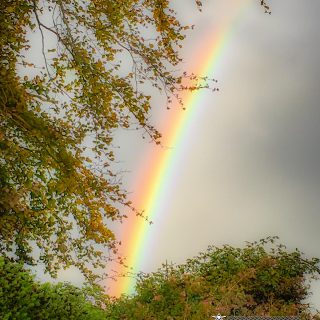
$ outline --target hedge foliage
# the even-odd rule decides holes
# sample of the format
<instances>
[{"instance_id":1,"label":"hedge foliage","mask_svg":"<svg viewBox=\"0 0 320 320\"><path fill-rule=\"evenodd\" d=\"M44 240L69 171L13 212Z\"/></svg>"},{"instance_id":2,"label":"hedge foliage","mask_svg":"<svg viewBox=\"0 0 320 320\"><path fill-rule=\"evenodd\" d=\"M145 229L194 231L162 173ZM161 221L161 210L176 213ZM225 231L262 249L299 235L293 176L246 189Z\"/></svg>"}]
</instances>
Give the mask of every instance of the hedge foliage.
<instances>
[{"instance_id":1,"label":"hedge foliage","mask_svg":"<svg viewBox=\"0 0 320 320\"><path fill-rule=\"evenodd\" d=\"M42 284L36 281L30 271L25 270L21 264L13 262L0 256L0 319L5 320L9 320L13 319L20 320L28 320L35 319L40 320L44 319L75 320L95 320L106 319L103 310L93 304L90 300L90 295L88 289L81 289L66 283L51 284L46 282Z\"/></svg>"},{"instance_id":2,"label":"hedge foliage","mask_svg":"<svg viewBox=\"0 0 320 320\"><path fill-rule=\"evenodd\" d=\"M33 275L20 264L0 256L0 320L58 319L97 320L103 319L114 320L165 320L208 319L213 315L220 313L224 315L261 316L299 316L304 320L320 320L319 313L312 313L310 305L304 301L310 294L309 284L312 279L320 279L319 258L306 258L304 254L297 249L289 252L285 246L276 243L277 238L270 237L253 243L248 243L244 248L237 248L226 245L220 248L212 246L203 253L181 265L165 264L158 271L148 274L139 274L135 294L131 296L124 295L119 298L112 298L103 293L100 287L89 287L79 288L67 283L49 284L36 281Z\"/></svg>"}]
</instances>

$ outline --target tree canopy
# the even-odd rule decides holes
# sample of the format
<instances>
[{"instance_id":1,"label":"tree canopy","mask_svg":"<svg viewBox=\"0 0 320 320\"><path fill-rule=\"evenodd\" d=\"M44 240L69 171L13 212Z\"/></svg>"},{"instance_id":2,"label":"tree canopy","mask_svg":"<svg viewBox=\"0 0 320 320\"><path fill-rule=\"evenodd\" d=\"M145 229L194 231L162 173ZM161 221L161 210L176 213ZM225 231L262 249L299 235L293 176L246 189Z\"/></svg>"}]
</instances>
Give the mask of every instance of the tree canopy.
<instances>
[{"instance_id":1,"label":"tree canopy","mask_svg":"<svg viewBox=\"0 0 320 320\"><path fill-rule=\"evenodd\" d=\"M166 94L168 103L175 99L181 102L179 93L184 90L197 90L204 86L196 76L186 74L183 70L176 71L181 60L179 53L186 32L190 27L180 23L168 0L9 0L0 2L0 221L0 253L30 264L42 262L46 270L54 276L59 268L68 268L71 264L80 269L90 281L95 279L90 267L103 267L108 257L105 249L116 251L117 241L108 224L113 220L121 221L125 217L124 208L134 209L121 185L121 179L111 166L115 159L112 145L114 131L118 128L139 128L158 144L162 135L150 123L151 96L146 84ZM42 57L34 61L28 52L34 48L30 39L32 34L37 34L40 38L38 49ZM261 5L268 11L266 3L262 0ZM201 0L195 3L201 8Z\"/></svg>"},{"instance_id":2,"label":"tree canopy","mask_svg":"<svg viewBox=\"0 0 320 320\"><path fill-rule=\"evenodd\" d=\"M39 259L53 276L60 267L77 266L89 278L93 276L87 264L103 267L107 259L98 246L116 250L116 240L108 225L108 221L123 219L123 207L132 207L111 164L114 160L112 144L114 129L119 128L139 127L155 141L159 142L160 134L148 121L151 97L142 86L147 82L157 89L165 92L169 102L181 90L192 89L183 82L187 75L171 70L181 61L178 50L189 26L182 26L169 6L169 1L106 0L100 1L63 1L12 0L0 2L0 24L1 28L0 43L1 62L0 99L0 251L28 263L35 263L33 248L40 249ZM42 61L35 65L28 53L30 46L30 34L37 31L41 38Z\"/></svg>"},{"instance_id":3,"label":"tree canopy","mask_svg":"<svg viewBox=\"0 0 320 320\"><path fill-rule=\"evenodd\" d=\"M310 295L309 288L310 279L319 279L320 272L319 259L315 258L308 259L297 249L291 252L283 245L276 243L277 237L271 237L245 245L242 249L227 245L220 247L210 246L206 251L180 265L170 264L164 264L158 271L148 274L141 274L136 286L136 293L132 296L124 296L108 306L108 319L205 319L217 314L243 316L300 316L305 319L312 317L308 304L303 300Z\"/></svg>"}]
</instances>

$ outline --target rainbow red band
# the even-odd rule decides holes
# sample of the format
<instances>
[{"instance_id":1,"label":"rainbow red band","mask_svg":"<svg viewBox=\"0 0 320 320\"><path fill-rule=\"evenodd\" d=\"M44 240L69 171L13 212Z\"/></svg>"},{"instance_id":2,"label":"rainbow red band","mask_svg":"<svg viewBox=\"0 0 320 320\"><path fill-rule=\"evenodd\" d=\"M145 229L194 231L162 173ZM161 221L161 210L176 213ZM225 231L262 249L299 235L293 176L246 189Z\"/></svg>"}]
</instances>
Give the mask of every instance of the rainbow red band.
<instances>
[{"instance_id":1,"label":"rainbow red band","mask_svg":"<svg viewBox=\"0 0 320 320\"><path fill-rule=\"evenodd\" d=\"M183 111L179 108L171 114L169 119L165 119L170 123L162 130L166 137L162 144L173 147L165 150L160 148L147 158L143 164L143 168L139 182L134 190L139 197L134 200L134 205L138 208L143 208L145 216L151 220L159 214L161 215L159 203L165 201L166 195L172 180L172 173L175 167L176 159L180 158L183 149L182 142L187 133L191 123L200 110L199 107L204 96L201 90L196 92L187 92L184 97L184 105L187 111ZM248 4L252 3L252 0L239 0L231 7L232 11L224 21L219 29L209 35L210 38L206 37L203 49L198 55L196 60L202 62L195 67L196 74L202 77L207 76L211 77L221 59L223 53L237 21ZM122 246L125 251L121 253L126 257L126 264L130 267L130 271L134 273L141 269L142 262L145 258L145 252L149 237L150 224L142 219L131 217L124 224L123 235L121 238ZM108 294L115 296L119 296L122 294L131 294L134 290L135 281L134 277L120 277L117 282L109 283L110 287ZM125 269L119 270L117 272L122 273ZM200 53L205 51L205 55ZM210 46L206 45L210 42Z\"/></svg>"}]
</instances>

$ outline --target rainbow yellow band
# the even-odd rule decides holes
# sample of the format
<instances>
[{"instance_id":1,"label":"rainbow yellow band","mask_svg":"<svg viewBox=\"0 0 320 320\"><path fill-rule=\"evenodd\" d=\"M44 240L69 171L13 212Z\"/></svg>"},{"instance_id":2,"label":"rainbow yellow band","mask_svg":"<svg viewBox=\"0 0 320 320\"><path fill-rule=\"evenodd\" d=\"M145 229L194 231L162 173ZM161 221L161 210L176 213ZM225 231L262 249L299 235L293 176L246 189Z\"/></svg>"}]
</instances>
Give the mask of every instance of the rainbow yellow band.
<instances>
[{"instance_id":1,"label":"rainbow yellow band","mask_svg":"<svg viewBox=\"0 0 320 320\"><path fill-rule=\"evenodd\" d=\"M135 201L135 207L144 209L144 213L151 221L157 214L162 214L159 210L159 204L165 199L166 191L171 182L172 173L183 148L180 147L190 125L199 109L204 94L200 91L186 93L184 100L185 111L178 110L166 120L169 122L163 130L165 137L164 145L173 147L165 151L160 149L156 151L144 162L138 189L133 190L140 196ZM197 56L196 74L203 77L207 76L211 77L222 57L228 42L232 36L233 31L244 10L253 0L238 0L232 9L232 13L227 17L218 30L208 36L204 37L204 46ZM139 218L134 217L128 219L125 224L123 235L121 241L124 248L123 254L126 258L126 263L134 273L140 270L142 262L145 258L145 252L146 244L149 239L150 227L149 223ZM111 287L108 293L114 296L119 296L122 294L130 294L134 292L135 281L134 277L121 277L118 281L109 284Z\"/></svg>"}]
</instances>

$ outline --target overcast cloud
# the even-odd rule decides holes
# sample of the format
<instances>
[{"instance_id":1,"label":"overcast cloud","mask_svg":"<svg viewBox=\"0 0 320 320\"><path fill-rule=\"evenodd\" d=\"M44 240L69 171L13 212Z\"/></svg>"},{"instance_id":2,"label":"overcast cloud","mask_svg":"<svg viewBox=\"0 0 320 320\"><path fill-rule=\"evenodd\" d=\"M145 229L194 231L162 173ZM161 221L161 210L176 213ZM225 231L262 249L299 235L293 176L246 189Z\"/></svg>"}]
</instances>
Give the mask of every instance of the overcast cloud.
<instances>
[{"instance_id":1,"label":"overcast cloud","mask_svg":"<svg viewBox=\"0 0 320 320\"><path fill-rule=\"evenodd\" d=\"M179 263L205 249L209 244L220 245L225 243L241 246L247 241L253 241L269 235L279 235L282 243L293 249L297 247L310 256L320 257L320 145L320 103L320 25L319 20L320 0L271 0L272 16L265 15L256 0L248 0L249 3L235 25L222 58L213 76L219 80L220 93L205 94L199 114L194 118L185 137L188 141L181 157L182 161L176 169L180 173L167 183L171 190L162 201L163 212L154 218L154 224L150 229L149 241L142 270L153 271L165 260ZM202 14L195 12L194 0L175 0L175 6L181 19L186 23L193 23L197 26L186 42L183 51L186 69L206 47L204 40L219 27L220 22L240 0L209 0L205 3ZM139 193L139 190L131 190L140 176L137 171L147 153L154 147L142 141L139 136L132 133L118 132L114 138L122 147L117 152L121 168L130 171L124 177L124 183L132 192ZM160 125L167 113L165 108L154 110L154 121ZM77 283L81 278L78 273L69 270L61 278ZM320 285L312 287L315 294L310 301L320 309Z\"/></svg>"},{"instance_id":2,"label":"overcast cloud","mask_svg":"<svg viewBox=\"0 0 320 320\"><path fill-rule=\"evenodd\" d=\"M195 118L185 138L190 140L183 156L183 165L178 168L179 176L169 183L174 191L164 199L166 211L154 219L143 269L150 272L166 260L179 263L203 250L210 244L219 245L225 243L241 246L247 241L256 240L269 235L278 235L289 248L297 247L310 256L320 257L319 233L320 219L320 125L320 86L320 39L319 24L320 1L281 0L271 2L272 16L264 15L256 0L246 7L233 31L223 57L214 75L219 80L220 94L207 94L203 102L205 111ZM188 59L195 59L206 46L201 41L206 33L213 32L224 14L228 16L231 6L239 0L222 0L208 1L204 6L202 14L195 13L193 1L179 0L176 7L184 22L193 21L196 25L195 31L186 43L184 54L188 65ZM119 154L123 161L123 165L131 170L127 177L128 186L134 185L135 171L150 146L137 143L129 142ZM310 300L320 309L319 287L314 287L315 296ZM127 135L120 135L119 141L127 139Z\"/></svg>"}]
</instances>

